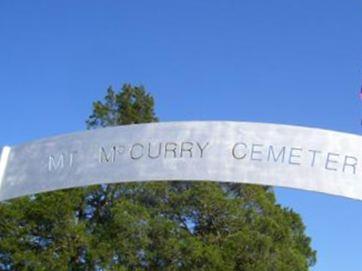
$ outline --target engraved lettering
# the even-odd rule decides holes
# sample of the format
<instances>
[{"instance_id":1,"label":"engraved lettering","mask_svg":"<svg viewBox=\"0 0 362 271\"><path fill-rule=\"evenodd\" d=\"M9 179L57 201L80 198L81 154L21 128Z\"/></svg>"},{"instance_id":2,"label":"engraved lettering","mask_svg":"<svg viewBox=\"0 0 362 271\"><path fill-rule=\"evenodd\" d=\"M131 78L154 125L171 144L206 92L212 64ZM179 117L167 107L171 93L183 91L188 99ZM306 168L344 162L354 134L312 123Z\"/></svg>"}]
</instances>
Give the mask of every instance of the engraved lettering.
<instances>
[{"instance_id":1,"label":"engraved lettering","mask_svg":"<svg viewBox=\"0 0 362 271\"><path fill-rule=\"evenodd\" d=\"M193 156L192 150L193 148L193 143L191 142L183 142L181 145L181 150L180 157L183 157L184 152L187 152L188 153L190 158L194 157Z\"/></svg>"},{"instance_id":2,"label":"engraved lettering","mask_svg":"<svg viewBox=\"0 0 362 271\"><path fill-rule=\"evenodd\" d=\"M353 172L353 174L356 174L356 168L358 163L358 159L356 157L352 156L345 156L343 168L343 172L345 172L347 167L352 168Z\"/></svg>"},{"instance_id":3,"label":"engraved lettering","mask_svg":"<svg viewBox=\"0 0 362 271\"><path fill-rule=\"evenodd\" d=\"M62 152L57 159L52 155L49 156L49 160L48 169L50 172L53 171L64 168L64 155Z\"/></svg>"},{"instance_id":4,"label":"engraved lettering","mask_svg":"<svg viewBox=\"0 0 362 271\"><path fill-rule=\"evenodd\" d=\"M152 159L156 159L160 157L161 155L162 147L162 143L157 144L158 146L158 153L155 155L150 154L152 153L152 145L150 142L148 145L148 157Z\"/></svg>"},{"instance_id":5,"label":"engraved lettering","mask_svg":"<svg viewBox=\"0 0 362 271\"><path fill-rule=\"evenodd\" d=\"M131 147L130 154L131 159L136 160L137 160L143 157L144 153L144 146L142 144L138 143L135 144Z\"/></svg>"},{"instance_id":6,"label":"engraved lettering","mask_svg":"<svg viewBox=\"0 0 362 271\"><path fill-rule=\"evenodd\" d=\"M261 154L262 156L262 151L259 149L258 151L258 148L260 148L264 146L261 144L252 144L251 151L250 160L257 161L262 161Z\"/></svg>"},{"instance_id":7,"label":"engraved lettering","mask_svg":"<svg viewBox=\"0 0 362 271\"><path fill-rule=\"evenodd\" d=\"M75 155L77 154L77 151L73 151L68 154L64 153L60 153L58 156L52 155L49 156L48 163L48 170L49 172L62 170L63 169L67 166L68 167L72 167L75 159Z\"/></svg>"},{"instance_id":8,"label":"engraved lettering","mask_svg":"<svg viewBox=\"0 0 362 271\"><path fill-rule=\"evenodd\" d=\"M314 167L316 159L317 154L321 154L321 151L315 150L309 150L309 152L311 152L313 156L312 155L311 167Z\"/></svg>"},{"instance_id":9,"label":"engraved lettering","mask_svg":"<svg viewBox=\"0 0 362 271\"><path fill-rule=\"evenodd\" d=\"M208 142L203 146L201 146L197 141L197 146L199 147L200 151L200 158L203 158L204 153L205 149L209 146L209 142Z\"/></svg>"},{"instance_id":10,"label":"engraved lettering","mask_svg":"<svg viewBox=\"0 0 362 271\"><path fill-rule=\"evenodd\" d=\"M244 148L243 149L247 150L247 145L244 143L236 143L233 148L232 150L232 154L234 158L240 160L246 158L247 154L246 152L240 154L240 152L237 153L237 150L240 146Z\"/></svg>"},{"instance_id":11,"label":"engraved lettering","mask_svg":"<svg viewBox=\"0 0 362 271\"><path fill-rule=\"evenodd\" d=\"M115 163L117 159L117 155L122 155L125 151L125 147L122 145L117 145L119 146L113 145L111 148L111 149L108 153L106 148L102 146L99 150L99 163L107 163L112 162L110 163Z\"/></svg>"},{"instance_id":12,"label":"engraved lettering","mask_svg":"<svg viewBox=\"0 0 362 271\"><path fill-rule=\"evenodd\" d=\"M301 158L300 152L301 153L303 149L299 148L294 148L293 146L290 150L289 160L289 164L294 165L300 165L302 164L298 161L295 160Z\"/></svg>"},{"instance_id":13,"label":"engraved lettering","mask_svg":"<svg viewBox=\"0 0 362 271\"><path fill-rule=\"evenodd\" d=\"M168 155L167 155L170 151L173 155L173 158L177 158L177 154L176 152L177 148L177 144L172 142L169 142L165 144L165 151L164 156L166 159Z\"/></svg>"},{"instance_id":14,"label":"engraved lettering","mask_svg":"<svg viewBox=\"0 0 362 271\"><path fill-rule=\"evenodd\" d=\"M333 160L333 157L337 159L340 155L336 153L329 153L328 152L326 161L325 165L325 169L335 171L337 171L337 168L335 168L331 167L331 164L338 164L338 160Z\"/></svg>"},{"instance_id":15,"label":"engraved lettering","mask_svg":"<svg viewBox=\"0 0 362 271\"><path fill-rule=\"evenodd\" d=\"M112 146L111 151L111 153L107 153L107 149L106 151L105 147L101 147L99 153L99 162L101 163L110 162L114 163L116 159L116 146Z\"/></svg>"},{"instance_id":16,"label":"engraved lettering","mask_svg":"<svg viewBox=\"0 0 362 271\"><path fill-rule=\"evenodd\" d=\"M76 151L72 151L69 156L69 167L72 167L75 159L75 155L79 153Z\"/></svg>"},{"instance_id":17,"label":"engraved lettering","mask_svg":"<svg viewBox=\"0 0 362 271\"><path fill-rule=\"evenodd\" d=\"M278 161L281 157L281 161L283 164L285 157L286 148L284 145L281 149L277 155L275 154L274 150L274 146L272 145L270 145L268 150L268 154L267 161L270 161L272 156L274 162L278 162Z\"/></svg>"}]
</instances>

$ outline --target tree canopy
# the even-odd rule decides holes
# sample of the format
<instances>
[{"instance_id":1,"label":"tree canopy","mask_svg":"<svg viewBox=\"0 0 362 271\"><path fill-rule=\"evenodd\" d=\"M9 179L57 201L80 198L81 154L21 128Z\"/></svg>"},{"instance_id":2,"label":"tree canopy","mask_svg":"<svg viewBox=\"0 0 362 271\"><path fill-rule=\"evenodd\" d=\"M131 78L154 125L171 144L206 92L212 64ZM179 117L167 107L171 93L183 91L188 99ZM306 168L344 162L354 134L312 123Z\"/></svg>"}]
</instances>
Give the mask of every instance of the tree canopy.
<instances>
[{"instance_id":1,"label":"tree canopy","mask_svg":"<svg viewBox=\"0 0 362 271\"><path fill-rule=\"evenodd\" d=\"M305 234L305 227L300 216L291 209L281 207L277 202L272 188L254 185L205 182L161 182L106 184L39 194L8 201L0 204L0 270L205 270L276 271L305 271L316 262L316 253L311 246L311 239ZM142 87L125 84L120 91L114 91L112 87L108 88L104 101L93 102L92 112L86 123L89 129L119 125L154 122L159 121L155 114L153 97Z\"/></svg>"}]
</instances>

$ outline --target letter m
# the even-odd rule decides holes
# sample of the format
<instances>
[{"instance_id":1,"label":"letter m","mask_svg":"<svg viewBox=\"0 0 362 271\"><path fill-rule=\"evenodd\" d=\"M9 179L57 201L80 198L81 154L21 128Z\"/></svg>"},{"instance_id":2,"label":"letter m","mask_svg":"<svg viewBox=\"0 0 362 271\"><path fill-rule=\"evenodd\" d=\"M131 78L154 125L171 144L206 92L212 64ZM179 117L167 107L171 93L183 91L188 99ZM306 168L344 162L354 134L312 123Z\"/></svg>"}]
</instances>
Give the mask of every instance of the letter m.
<instances>
[{"instance_id":1,"label":"letter m","mask_svg":"<svg viewBox=\"0 0 362 271\"><path fill-rule=\"evenodd\" d=\"M114 163L116 160L116 153L117 149L116 146L112 146L110 153L106 152L108 151L103 147L100 148L99 155L99 162L102 163L106 163L110 162Z\"/></svg>"},{"instance_id":2,"label":"letter m","mask_svg":"<svg viewBox=\"0 0 362 271\"><path fill-rule=\"evenodd\" d=\"M269 146L268 155L268 161L272 160L270 159L272 158L274 162L278 162L279 158L281 161L282 162L284 162L285 156L286 147L285 146L281 148L280 152L276 155L273 145L271 145Z\"/></svg>"},{"instance_id":3,"label":"letter m","mask_svg":"<svg viewBox=\"0 0 362 271\"><path fill-rule=\"evenodd\" d=\"M52 155L49 156L49 162L48 167L49 171L54 171L59 169L63 169L64 167L64 155L62 152L58 158L58 159Z\"/></svg>"}]
</instances>

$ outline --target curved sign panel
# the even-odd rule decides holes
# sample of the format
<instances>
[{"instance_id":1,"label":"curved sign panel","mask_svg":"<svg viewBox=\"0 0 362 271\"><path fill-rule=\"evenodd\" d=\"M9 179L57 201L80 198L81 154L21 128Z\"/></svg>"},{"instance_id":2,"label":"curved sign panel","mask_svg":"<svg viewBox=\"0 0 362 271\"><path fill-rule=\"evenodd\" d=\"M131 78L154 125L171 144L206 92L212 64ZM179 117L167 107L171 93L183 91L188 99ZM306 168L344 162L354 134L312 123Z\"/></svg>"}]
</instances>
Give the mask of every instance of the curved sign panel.
<instances>
[{"instance_id":1,"label":"curved sign panel","mask_svg":"<svg viewBox=\"0 0 362 271\"><path fill-rule=\"evenodd\" d=\"M235 122L172 122L123 126L101 129L49 138L13 147L3 147L0 162L0 200L5 200L25 195L54 190L103 183L162 180L203 180L248 183L287 187L315 191L362 200L362 136L317 129L270 124Z\"/></svg>"}]
</instances>

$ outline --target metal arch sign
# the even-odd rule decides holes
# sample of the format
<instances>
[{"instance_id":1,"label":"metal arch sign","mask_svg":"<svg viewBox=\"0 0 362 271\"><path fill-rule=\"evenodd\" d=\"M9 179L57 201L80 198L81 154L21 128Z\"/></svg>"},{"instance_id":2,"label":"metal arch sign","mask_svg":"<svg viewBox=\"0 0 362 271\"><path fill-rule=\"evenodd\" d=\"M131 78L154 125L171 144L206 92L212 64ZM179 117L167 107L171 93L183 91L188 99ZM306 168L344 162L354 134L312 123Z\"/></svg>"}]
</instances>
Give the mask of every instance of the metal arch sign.
<instances>
[{"instance_id":1,"label":"metal arch sign","mask_svg":"<svg viewBox=\"0 0 362 271\"><path fill-rule=\"evenodd\" d=\"M224 182L235 182L287 187L313 191L362 200L362 136L318 129L282 125L241 122L170 122L122 126L88 131L49 138L13 147L2 147L0 163L0 200L5 200L26 195L55 190L104 183L139 181L186 180L190 181L205 180Z\"/></svg>"}]
</instances>

